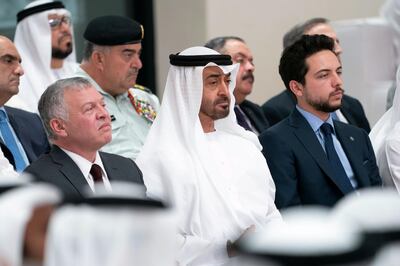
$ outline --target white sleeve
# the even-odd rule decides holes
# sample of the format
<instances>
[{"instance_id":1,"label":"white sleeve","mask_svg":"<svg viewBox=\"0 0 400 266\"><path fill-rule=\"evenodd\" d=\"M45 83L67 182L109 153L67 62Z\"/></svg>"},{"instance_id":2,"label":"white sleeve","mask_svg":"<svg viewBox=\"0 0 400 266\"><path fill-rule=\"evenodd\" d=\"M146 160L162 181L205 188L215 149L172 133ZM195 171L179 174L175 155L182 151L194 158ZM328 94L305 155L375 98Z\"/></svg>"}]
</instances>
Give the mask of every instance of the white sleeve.
<instances>
[{"instance_id":1,"label":"white sleeve","mask_svg":"<svg viewBox=\"0 0 400 266\"><path fill-rule=\"evenodd\" d=\"M268 205L268 209L266 223L273 223L277 222L278 223L282 222L282 217L280 213L275 204L275 199L276 187L269 169L269 166L268 169L267 177L268 183L268 190L269 196Z\"/></svg>"},{"instance_id":2,"label":"white sleeve","mask_svg":"<svg viewBox=\"0 0 400 266\"><path fill-rule=\"evenodd\" d=\"M385 150L387 158L388 166L392 180L398 192L400 192L400 141L398 138L394 137L393 138L389 138L386 143Z\"/></svg>"}]
</instances>

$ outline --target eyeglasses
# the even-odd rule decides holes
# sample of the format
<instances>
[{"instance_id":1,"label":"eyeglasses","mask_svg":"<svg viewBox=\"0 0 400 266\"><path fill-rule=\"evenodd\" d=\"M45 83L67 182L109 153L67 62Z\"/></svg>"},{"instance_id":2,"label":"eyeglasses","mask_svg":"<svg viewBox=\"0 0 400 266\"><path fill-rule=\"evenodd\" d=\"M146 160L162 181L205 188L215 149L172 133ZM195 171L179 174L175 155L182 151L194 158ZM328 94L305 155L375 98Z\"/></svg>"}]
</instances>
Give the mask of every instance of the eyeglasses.
<instances>
[{"instance_id":1,"label":"eyeglasses","mask_svg":"<svg viewBox=\"0 0 400 266\"><path fill-rule=\"evenodd\" d=\"M64 23L69 26L70 24L71 26L71 18L68 16L63 16L59 18L49 19L48 21L51 28L52 29L54 29L60 26L61 26L62 23Z\"/></svg>"}]
</instances>

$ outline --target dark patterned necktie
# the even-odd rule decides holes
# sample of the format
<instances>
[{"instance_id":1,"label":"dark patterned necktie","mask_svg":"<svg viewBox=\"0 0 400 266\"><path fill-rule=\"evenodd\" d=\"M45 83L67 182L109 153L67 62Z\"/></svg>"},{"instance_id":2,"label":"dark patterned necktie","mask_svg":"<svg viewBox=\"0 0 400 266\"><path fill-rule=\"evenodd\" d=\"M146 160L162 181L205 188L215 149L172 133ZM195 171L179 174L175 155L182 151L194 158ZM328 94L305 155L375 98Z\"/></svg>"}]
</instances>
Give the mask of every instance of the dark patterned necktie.
<instances>
[{"instance_id":1,"label":"dark patterned necktie","mask_svg":"<svg viewBox=\"0 0 400 266\"><path fill-rule=\"evenodd\" d=\"M249 131L253 131L247 122L245 117L244 114L243 115L241 111L236 105L234 108L234 111L236 115L237 123L245 129Z\"/></svg>"},{"instance_id":2,"label":"dark patterned necktie","mask_svg":"<svg viewBox=\"0 0 400 266\"><path fill-rule=\"evenodd\" d=\"M328 122L321 125L320 129L324 136L325 148L326 154L336 181L344 188L346 193L353 191L354 189L347 175L333 144L333 140L332 136L333 130L332 126Z\"/></svg>"},{"instance_id":3,"label":"dark patterned necktie","mask_svg":"<svg viewBox=\"0 0 400 266\"><path fill-rule=\"evenodd\" d=\"M90 174L91 174L95 183L99 182L103 183L102 172L101 168L100 166L96 164L92 164L91 171L90 169Z\"/></svg>"}]
</instances>

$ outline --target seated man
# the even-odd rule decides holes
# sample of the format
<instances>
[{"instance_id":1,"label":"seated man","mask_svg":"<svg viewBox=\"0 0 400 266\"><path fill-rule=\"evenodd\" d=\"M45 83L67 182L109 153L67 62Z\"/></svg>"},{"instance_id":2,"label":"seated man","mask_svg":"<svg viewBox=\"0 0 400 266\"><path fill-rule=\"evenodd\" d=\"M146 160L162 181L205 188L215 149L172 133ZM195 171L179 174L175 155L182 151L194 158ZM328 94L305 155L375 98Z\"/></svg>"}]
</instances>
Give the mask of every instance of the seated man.
<instances>
[{"instance_id":1,"label":"seated man","mask_svg":"<svg viewBox=\"0 0 400 266\"><path fill-rule=\"evenodd\" d=\"M144 36L144 29L139 23L127 17L115 16L102 16L94 19L88 24L84 34L86 40L83 60L76 74L89 80L92 84L104 98L107 110L111 116L112 126L112 141L103 147L102 151L113 153L135 160L143 145L159 107L159 99L148 89L135 83L142 65L140 57L142 48L142 40Z\"/></svg>"},{"instance_id":2,"label":"seated man","mask_svg":"<svg viewBox=\"0 0 400 266\"><path fill-rule=\"evenodd\" d=\"M231 56L233 63L239 63L240 65L237 76L236 86L233 92L235 99L235 105L234 110L238 124L246 129L251 131L258 135L269 127L269 123L265 117L260 106L245 98L250 95L253 89L255 64L254 66L252 52L243 39L235 36L227 36L225 37L218 37L210 40L204 45L222 54L227 54Z\"/></svg>"},{"instance_id":3,"label":"seated man","mask_svg":"<svg viewBox=\"0 0 400 266\"><path fill-rule=\"evenodd\" d=\"M118 155L102 152L98 150L111 141L111 124L110 117L105 107L104 99L88 80L78 77L66 79L62 79L49 86L40 98L38 109L44 124L50 140L54 145L49 153L42 156L25 170L34 176L37 180L54 184L62 190L66 196L85 196L85 188L88 184L94 192L94 182L103 182L106 189L111 190L110 181L120 180L143 183L142 173L133 161Z\"/></svg>"},{"instance_id":4,"label":"seated man","mask_svg":"<svg viewBox=\"0 0 400 266\"><path fill-rule=\"evenodd\" d=\"M50 148L42 123L38 115L15 108L4 106L12 96L18 94L20 77L25 73L21 65L21 58L14 44L6 37L0 35L0 138L0 146L4 155L13 166L16 171L21 172L30 163L35 160L43 153L49 150Z\"/></svg>"},{"instance_id":5,"label":"seated man","mask_svg":"<svg viewBox=\"0 0 400 266\"><path fill-rule=\"evenodd\" d=\"M369 134L375 153L380 173L384 186L395 187L400 195L400 120L400 76L400 66L397 71L397 77L395 95L392 107L382 116L374 126Z\"/></svg>"},{"instance_id":6,"label":"seated man","mask_svg":"<svg viewBox=\"0 0 400 266\"><path fill-rule=\"evenodd\" d=\"M290 116L260 135L260 141L263 147L263 152L269 166L276 185L276 197L275 202L278 208L283 208L295 205L312 204L330 206L334 205L340 198L356 189L373 186L378 186L382 184L371 143L365 130L333 119L331 113L340 108L342 103L343 94L341 74L342 70L341 64L334 51L334 40L324 35L304 35L302 38L284 50L280 61L279 72L287 90L291 92L297 100L297 104Z\"/></svg>"},{"instance_id":7,"label":"seated man","mask_svg":"<svg viewBox=\"0 0 400 266\"><path fill-rule=\"evenodd\" d=\"M284 49L291 45L296 41L300 39L303 34L309 35L322 34L334 39L335 42L334 49L335 54L340 58L342 51L339 41L334 30L327 19L323 18L313 18L301 24L297 25L284 35L283 46ZM357 126L368 132L370 131L370 126L362 106L358 100L345 94L344 93L341 107L333 113L333 119ZM263 111L271 126L286 118L295 107L296 103L295 99L288 90L284 90L284 91L273 97L265 103L262 106Z\"/></svg>"},{"instance_id":8,"label":"seated man","mask_svg":"<svg viewBox=\"0 0 400 266\"><path fill-rule=\"evenodd\" d=\"M21 108L25 110L37 113L37 106L40 96L49 85L59 79L68 77L73 74L78 66L76 59L74 48L74 44L73 27L71 19L71 14L65 7L61 1L45 0L30 1L30 3L17 13L17 21L15 32L14 42L23 59L22 64L25 70L29 70L21 80L21 92L12 98L8 104L11 106Z\"/></svg>"},{"instance_id":9,"label":"seated man","mask_svg":"<svg viewBox=\"0 0 400 266\"><path fill-rule=\"evenodd\" d=\"M236 123L233 108L233 89L235 85L237 66L233 66L230 55L222 55L213 50L203 47L192 47L176 55L170 55L170 67L161 110L157 117L142 151L137 160L138 165L143 169L148 196L160 200L171 200L180 215L178 240L181 248L177 259L180 265L222 265L230 261L228 257L233 255L230 240L234 241L254 226L258 228L274 220L280 220L280 215L274 204L275 187L265 160L261 152L261 146L255 134L244 129Z\"/></svg>"}]
</instances>

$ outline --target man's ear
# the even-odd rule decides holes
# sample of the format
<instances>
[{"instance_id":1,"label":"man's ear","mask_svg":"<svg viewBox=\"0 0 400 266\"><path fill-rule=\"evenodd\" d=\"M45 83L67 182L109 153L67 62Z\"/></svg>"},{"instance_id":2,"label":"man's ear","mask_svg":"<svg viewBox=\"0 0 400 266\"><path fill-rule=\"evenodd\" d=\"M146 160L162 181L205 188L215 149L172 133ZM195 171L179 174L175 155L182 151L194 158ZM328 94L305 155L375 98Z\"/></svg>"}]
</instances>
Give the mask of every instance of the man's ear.
<instances>
[{"instance_id":1,"label":"man's ear","mask_svg":"<svg viewBox=\"0 0 400 266\"><path fill-rule=\"evenodd\" d=\"M292 80L289 83L289 87L293 94L297 97L301 97L303 94L304 86L300 83L298 81Z\"/></svg>"},{"instance_id":2,"label":"man's ear","mask_svg":"<svg viewBox=\"0 0 400 266\"><path fill-rule=\"evenodd\" d=\"M91 60L97 68L101 70L101 71L104 70L105 61L105 57L103 53L99 51L93 51L92 55L91 56Z\"/></svg>"},{"instance_id":3,"label":"man's ear","mask_svg":"<svg viewBox=\"0 0 400 266\"><path fill-rule=\"evenodd\" d=\"M53 132L56 136L67 136L68 134L65 128L65 125L63 120L55 118L54 118L50 120L50 126Z\"/></svg>"}]
</instances>

